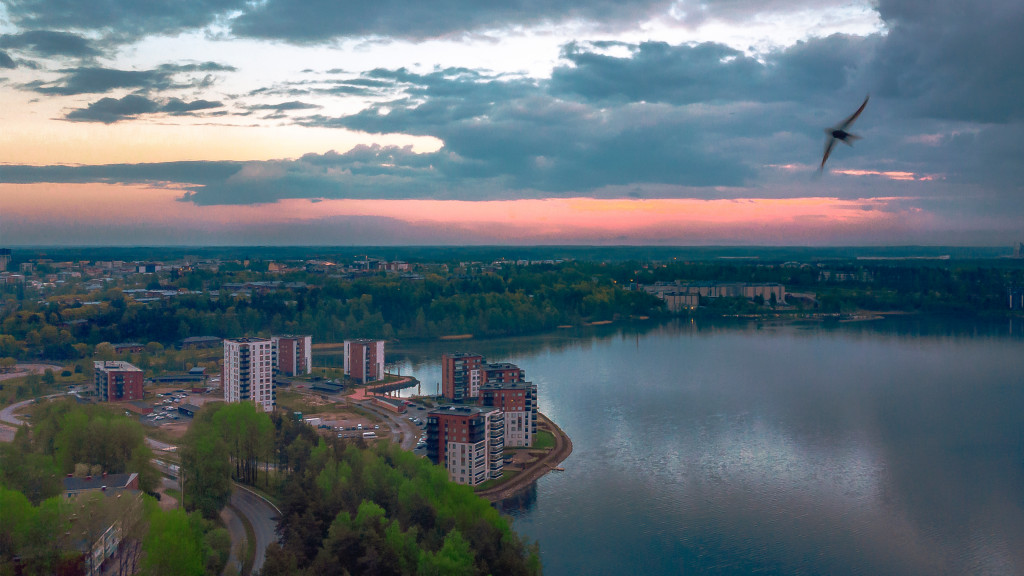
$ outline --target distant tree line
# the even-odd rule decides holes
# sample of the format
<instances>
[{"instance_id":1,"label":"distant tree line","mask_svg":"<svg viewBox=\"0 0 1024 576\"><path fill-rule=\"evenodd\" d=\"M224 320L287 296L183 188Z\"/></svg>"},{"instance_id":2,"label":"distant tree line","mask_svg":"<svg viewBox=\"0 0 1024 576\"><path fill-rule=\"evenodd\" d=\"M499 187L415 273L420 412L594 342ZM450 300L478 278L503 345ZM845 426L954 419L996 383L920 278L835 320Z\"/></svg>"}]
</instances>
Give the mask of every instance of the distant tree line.
<instances>
[{"instance_id":1,"label":"distant tree line","mask_svg":"<svg viewBox=\"0 0 1024 576\"><path fill-rule=\"evenodd\" d=\"M0 309L0 357L71 359L87 356L99 343L131 341L154 342L167 347L191 335L232 337L245 334L310 333L319 341L338 341L348 337L395 338L431 338L448 334L471 333L481 337L529 334L590 320L608 320L620 315L656 313L663 308L660 301L644 293L624 290L587 264L573 264L560 267L511 267L498 273L477 270L443 276L429 273L417 281L384 274L351 280L307 274L290 277L308 282L308 288L234 297L224 291L215 298L208 292L184 295L153 303L135 304L114 288L90 297L100 299L102 304L86 306L65 296L41 303L23 300ZM251 271L212 275L199 285L209 291L227 283L267 278ZM175 283L196 284L191 274Z\"/></svg>"},{"instance_id":2,"label":"distant tree line","mask_svg":"<svg viewBox=\"0 0 1024 576\"><path fill-rule=\"evenodd\" d=\"M789 292L815 293L821 311L832 312L862 309L932 312L983 313L1005 311L1007 287L1024 284L1024 266L1014 260L984 266L966 263L863 263L846 261L812 264L694 262L638 263L569 262L545 265L489 267L478 265L456 267L450 273L437 266L415 279L382 273L352 280L303 272L279 276L250 270L192 272L174 280L149 277L148 282L164 288L184 287L205 291L141 305L130 300L116 286L88 297L101 303L85 306L67 294L44 301L8 298L0 310L0 358L72 359L86 357L102 342L136 341L169 347L187 336L210 335L225 337L279 333L311 333L317 341L338 341L352 337L428 339L451 334L472 334L478 337L511 336L543 332L558 327L633 315L656 316L666 314L662 301L632 287L662 281L771 282L783 283ZM269 279L304 282L307 288L253 294L249 297L235 297L221 288L227 284ZM708 303L708 313L754 312L772 303L724 302ZM844 276L842 283L825 278L822 271ZM210 290L221 290L218 297L210 296Z\"/></svg>"}]
</instances>

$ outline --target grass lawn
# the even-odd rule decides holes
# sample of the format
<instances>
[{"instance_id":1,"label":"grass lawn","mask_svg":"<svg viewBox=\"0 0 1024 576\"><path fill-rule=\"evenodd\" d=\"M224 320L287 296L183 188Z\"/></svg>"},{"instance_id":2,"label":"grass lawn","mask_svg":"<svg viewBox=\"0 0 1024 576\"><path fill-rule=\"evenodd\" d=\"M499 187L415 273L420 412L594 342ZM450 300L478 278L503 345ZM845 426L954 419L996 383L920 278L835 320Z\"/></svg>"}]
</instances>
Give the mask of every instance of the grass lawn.
<instances>
[{"instance_id":1,"label":"grass lawn","mask_svg":"<svg viewBox=\"0 0 1024 576\"><path fill-rule=\"evenodd\" d=\"M501 477L497 479L491 479L475 487L474 490L478 491L482 491L490 489L500 485L510 480L521 472L517 470L511 470L507 471L504 471Z\"/></svg>"},{"instance_id":2,"label":"grass lawn","mask_svg":"<svg viewBox=\"0 0 1024 576\"><path fill-rule=\"evenodd\" d=\"M318 412L324 408L308 402L305 395L297 392L285 391L279 389L277 392L277 406L282 409L301 412L305 414Z\"/></svg>"},{"instance_id":3,"label":"grass lawn","mask_svg":"<svg viewBox=\"0 0 1024 576\"><path fill-rule=\"evenodd\" d=\"M538 430L538 431L534 439L533 446L534 449L542 449L546 450L554 448L555 444L555 437L551 432L544 430Z\"/></svg>"}]
</instances>

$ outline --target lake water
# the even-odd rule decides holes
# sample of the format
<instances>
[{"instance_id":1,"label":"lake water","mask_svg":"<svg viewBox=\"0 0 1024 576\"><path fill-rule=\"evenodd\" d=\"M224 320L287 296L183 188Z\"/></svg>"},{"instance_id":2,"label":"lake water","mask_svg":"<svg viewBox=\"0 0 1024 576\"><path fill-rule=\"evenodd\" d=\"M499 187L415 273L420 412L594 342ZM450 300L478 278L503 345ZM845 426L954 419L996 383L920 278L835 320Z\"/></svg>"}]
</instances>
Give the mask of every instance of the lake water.
<instances>
[{"instance_id":1,"label":"lake water","mask_svg":"<svg viewBox=\"0 0 1024 576\"><path fill-rule=\"evenodd\" d=\"M530 338L417 345L388 349L388 362L423 381L422 393L433 393L441 352L462 350L482 353L491 361L515 362L538 387L540 408L570 435L575 447L562 472L550 473L517 499L503 503L518 532L540 543L545 574L828 574L833 575L1024 574L1024 324L1021 320L971 324L904 317L879 321L826 325L688 322L610 327Z\"/></svg>"}]
</instances>

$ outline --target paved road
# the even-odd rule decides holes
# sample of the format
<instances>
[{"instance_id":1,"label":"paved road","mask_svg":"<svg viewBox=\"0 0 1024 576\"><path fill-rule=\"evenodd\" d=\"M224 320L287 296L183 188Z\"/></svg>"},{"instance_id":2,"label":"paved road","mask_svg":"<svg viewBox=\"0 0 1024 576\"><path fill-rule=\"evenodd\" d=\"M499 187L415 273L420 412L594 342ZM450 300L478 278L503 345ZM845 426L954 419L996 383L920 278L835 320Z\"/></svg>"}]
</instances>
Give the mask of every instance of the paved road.
<instances>
[{"instance_id":1,"label":"paved road","mask_svg":"<svg viewBox=\"0 0 1024 576\"><path fill-rule=\"evenodd\" d=\"M241 519L234 508L230 504L222 509L220 515L224 522L231 536L232 544L228 560L223 571L224 574L241 574L243 565L242 560L239 556L239 553L245 550L245 542L247 538L246 532Z\"/></svg>"},{"instance_id":2,"label":"paved road","mask_svg":"<svg viewBox=\"0 0 1024 576\"><path fill-rule=\"evenodd\" d=\"M153 450L166 451L175 451L177 448L177 446L170 444L149 437L145 437L145 441Z\"/></svg>"},{"instance_id":3,"label":"paved road","mask_svg":"<svg viewBox=\"0 0 1024 576\"><path fill-rule=\"evenodd\" d=\"M36 401L38 399L30 399L10 405L0 411L0 421L15 426L20 426L25 423L14 414L16 411ZM62 396L65 394L58 393L42 397L46 399Z\"/></svg>"},{"instance_id":4,"label":"paved road","mask_svg":"<svg viewBox=\"0 0 1024 576\"><path fill-rule=\"evenodd\" d=\"M352 402L370 411L383 418L389 420L392 432L392 439L404 449L412 451L420 435L424 434L424 429L417 426L407 419L412 416L425 420L426 410L409 409L405 414L397 414L376 405L370 400Z\"/></svg>"},{"instance_id":5,"label":"paved road","mask_svg":"<svg viewBox=\"0 0 1024 576\"><path fill-rule=\"evenodd\" d=\"M279 511L266 501L240 485L236 483L231 494L230 505L239 514L247 519L254 529L256 539L255 546L255 558L252 569L253 574L259 572L262 568L265 558L266 549L271 542L277 542L276 528L279 515ZM232 534L232 546L245 542L246 537L243 529L239 539L236 527ZM229 531L233 527L229 523Z\"/></svg>"}]
</instances>

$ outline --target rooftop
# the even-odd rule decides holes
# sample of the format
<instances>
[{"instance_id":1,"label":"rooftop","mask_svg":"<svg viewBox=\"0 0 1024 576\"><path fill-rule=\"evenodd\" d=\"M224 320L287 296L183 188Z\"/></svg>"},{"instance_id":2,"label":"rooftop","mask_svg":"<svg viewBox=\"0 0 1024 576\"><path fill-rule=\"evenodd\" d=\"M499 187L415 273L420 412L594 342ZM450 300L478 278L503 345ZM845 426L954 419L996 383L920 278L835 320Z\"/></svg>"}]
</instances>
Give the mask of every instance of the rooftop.
<instances>
[{"instance_id":1,"label":"rooftop","mask_svg":"<svg viewBox=\"0 0 1024 576\"><path fill-rule=\"evenodd\" d=\"M442 415L446 414L451 415L475 415L483 413L487 413L497 410L492 407L487 407L460 405L442 405L432 410L427 414L434 415Z\"/></svg>"},{"instance_id":2,"label":"rooftop","mask_svg":"<svg viewBox=\"0 0 1024 576\"><path fill-rule=\"evenodd\" d=\"M106 474L98 476L88 476L84 478L78 477L68 477L63 479L63 487L66 492L77 492L91 490L99 490L103 488L112 489L123 489L128 486L131 482L139 474L134 473Z\"/></svg>"},{"instance_id":3,"label":"rooftop","mask_svg":"<svg viewBox=\"0 0 1024 576\"><path fill-rule=\"evenodd\" d=\"M103 371L109 371L113 370L131 372L142 372L142 370L135 366L125 361L94 361L94 368Z\"/></svg>"}]
</instances>

